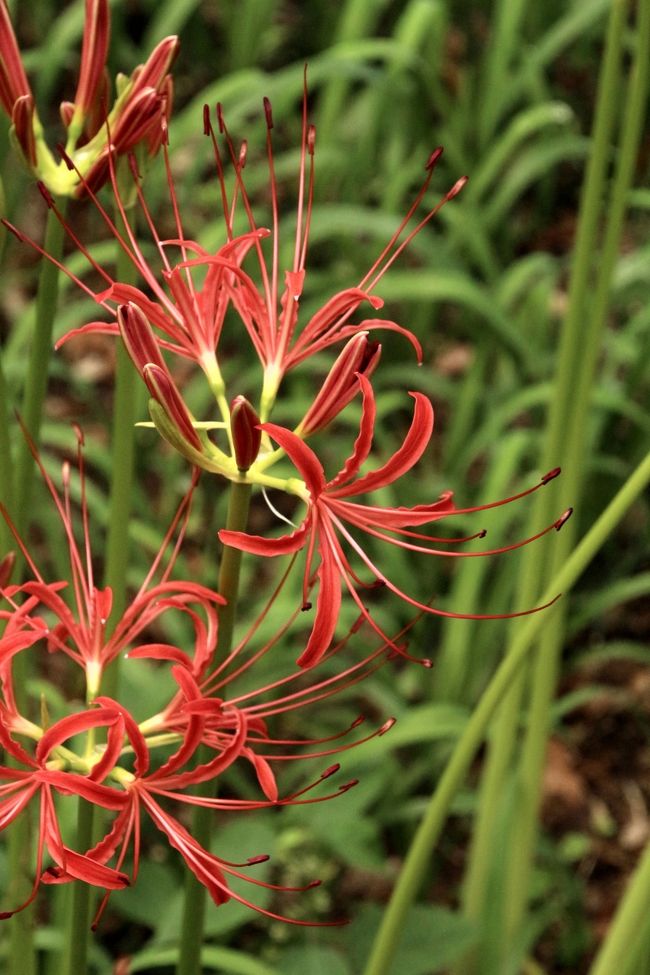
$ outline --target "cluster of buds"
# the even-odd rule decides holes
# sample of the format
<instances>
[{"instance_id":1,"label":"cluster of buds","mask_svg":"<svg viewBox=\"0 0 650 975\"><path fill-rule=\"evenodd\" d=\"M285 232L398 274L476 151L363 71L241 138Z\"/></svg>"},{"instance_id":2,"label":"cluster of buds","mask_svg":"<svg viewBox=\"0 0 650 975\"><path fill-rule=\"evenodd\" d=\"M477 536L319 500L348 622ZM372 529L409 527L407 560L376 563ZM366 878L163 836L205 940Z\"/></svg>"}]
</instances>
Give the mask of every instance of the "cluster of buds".
<instances>
[{"instance_id":1,"label":"cluster of buds","mask_svg":"<svg viewBox=\"0 0 650 975\"><path fill-rule=\"evenodd\" d=\"M172 82L169 72L178 51L178 39L172 35L160 42L143 65L137 66L130 76L118 75L116 82L116 99L109 110L109 84L106 67L110 33L110 17L108 0L85 0L85 17L79 77L74 100L61 102L60 115L66 136L59 148L60 159L55 158L47 143L5 2L0 0L0 102L11 122L12 137L26 164L51 193L62 196L82 196L89 186L95 191L109 179L110 156L124 156L135 151L151 156L158 152L171 108Z\"/></svg>"}]
</instances>

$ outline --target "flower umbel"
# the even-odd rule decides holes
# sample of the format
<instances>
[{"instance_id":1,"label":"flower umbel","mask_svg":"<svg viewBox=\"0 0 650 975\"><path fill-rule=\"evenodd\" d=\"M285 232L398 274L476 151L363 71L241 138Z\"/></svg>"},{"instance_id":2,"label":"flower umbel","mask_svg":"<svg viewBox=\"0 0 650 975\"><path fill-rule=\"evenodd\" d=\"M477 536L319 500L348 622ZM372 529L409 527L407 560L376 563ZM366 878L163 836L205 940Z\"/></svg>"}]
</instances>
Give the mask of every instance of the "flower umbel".
<instances>
[{"instance_id":1,"label":"flower umbel","mask_svg":"<svg viewBox=\"0 0 650 975\"><path fill-rule=\"evenodd\" d=\"M85 18L79 77L74 100L61 102L60 115L66 133L64 158L57 162L47 144L31 88L24 69L5 0L0 0L0 102L12 123L12 134L18 149L27 165L53 194L67 196L81 196L90 188L97 189L109 178L109 154L120 156L141 148L146 156L155 154L160 146L162 120L167 118L171 109L172 84L169 72L178 50L178 38L171 36L161 41L144 64L137 67L129 77L120 75L117 80L117 95L112 108L108 110L108 82L106 66L110 34L110 17L108 0L85 0Z\"/></svg>"},{"instance_id":2,"label":"flower umbel","mask_svg":"<svg viewBox=\"0 0 650 975\"><path fill-rule=\"evenodd\" d=\"M105 668L160 617L172 610L178 610L191 618L195 626L199 660L209 653L217 633L217 606L224 602L217 593L195 582L175 582L170 579L189 516L194 485L183 499L147 576L121 618L110 633L107 627L112 605L111 588L100 588L95 584L86 496L81 432L77 430L79 441L78 462L81 486L81 520L83 528L83 545L79 546L75 537L70 491L72 470L67 462L62 466L63 492L62 498L32 445L33 452L60 518L68 549L73 595L73 609L59 594L65 583L50 584L44 579L22 540L16 534L16 538L34 578L26 582L17 590L35 599L56 618L56 625L47 628L47 641L49 652L60 651L85 670L89 703L97 695ZM178 529L178 537L165 564L164 555ZM0 504L0 510L14 532L8 513ZM205 623L196 615L199 608L204 615Z\"/></svg>"},{"instance_id":3,"label":"flower umbel","mask_svg":"<svg viewBox=\"0 0 650 975\"><path fill-rule=\"evenodd\" d=\"M376 414L375 400L370 381L360 372L357 377L363 392L362 419L353 451L337 474L328 481L317 455L293 432L269 423L261 426L283 449L299 471L306 487L307 514L300 527L288 536L270 538L223 530L218 533L223 543L256 555L271 556L307 550L303 589L304 604L310 607L309 594L317 582L318 595L314 625L307 645L297 662L307 668L319 660L331 644L339 616L342 584L349 592L364 617L383 640L391 641L373 619L358 593L358 587L368 587L358 579L341 544L341 539L350 547L376 581L421 611L446 617L480 619L517 617L546 608L542 606L514 613L494 615L447 611L422 603L398 589L366 553L350 531L349 526L410 551L445 557L474 557L496 555L528 544L554 528L558 530L571 514L570 510L540 533L510 545L484 551L449 551L435 547L437 543L467 542L472 539L435 538L408 530L438 521L450 516L476 512L508 503L531 493L560 474L559 468L551 471L534 487L510 498L470 508L456 508L450 492L445 492L436 502L412 507L383 507L355 502L350 499L390 485L401 478L417 463L429 442L433 429L433 408L423 394L413 393L415 408L410 428L402 444L383 466L359 477L360 470L371 450ZM485 535L482 530L474 538ZM314 568L316 557L320 563Z\"/></svg>"}]
</instances>

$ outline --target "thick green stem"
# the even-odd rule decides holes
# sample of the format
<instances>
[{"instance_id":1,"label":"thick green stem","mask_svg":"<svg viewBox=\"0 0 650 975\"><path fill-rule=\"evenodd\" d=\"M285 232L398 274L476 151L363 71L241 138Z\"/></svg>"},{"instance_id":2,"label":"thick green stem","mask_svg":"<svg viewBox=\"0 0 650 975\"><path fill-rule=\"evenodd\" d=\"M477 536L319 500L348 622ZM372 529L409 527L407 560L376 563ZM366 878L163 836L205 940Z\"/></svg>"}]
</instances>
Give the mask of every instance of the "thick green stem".
<instances>
[{"instance_id":1,"label":"thick green stem","mask_svg":"<svg viewBox=\"0 0 650 975\"><path fill-rule=\"evenodd\" d=\"M70 909L64 975L80 975L87 971L87 961L90 930L90 908L93 889L90 885L78 881L73 884L70 899ZM93 846L93 815L94 807L84 799L79 798L76 841L77 849L85 851Z\"/></svg>"},{"instance_id":2,"label":"thick green stem","mask_svg":"<svg viewBox=\"0 0 650 975\"><path fill-rule=\"evenodd\" d=\"M495 710L528 657L541 630L547 625L553 610L529 617L516 636L510 652L504 659L488 685L470 719L433 794L424 817L415 835L383 919L364 975L385 975L390 971L408 911L416 896L429 864L432 851L439 837L452 802L482 741ZM650 454L648 454L575 549L543 595L544 602L550 599L559 592L568 592L597 553L633 503L650 482Z\"/></svg>"},{"instance_id":3,"label":"thick green stem","mask_svg":"<svg viewBox=\"0 0 650 975\"><path fill-rule=\"evenodd\" d=\"M177 975L200 975L201 969L200 961L207 894L205 887L188 871L186 875L184 910ZM222 659L230 652L234 629L241 564L243 552L225 546L221 561L218 587L220 594L228 601L219 613L218 659ZM251 486L232 481L226 525L229 530L244 531L247 525ZM205 848L209 848L213 812L208 808L197 807L194 811L191 834ZM214 782L205 785L197 794L214 795L216 786ZM204 747L198 761L208 761L212 753Z\"/></svg>"}]
</instances>

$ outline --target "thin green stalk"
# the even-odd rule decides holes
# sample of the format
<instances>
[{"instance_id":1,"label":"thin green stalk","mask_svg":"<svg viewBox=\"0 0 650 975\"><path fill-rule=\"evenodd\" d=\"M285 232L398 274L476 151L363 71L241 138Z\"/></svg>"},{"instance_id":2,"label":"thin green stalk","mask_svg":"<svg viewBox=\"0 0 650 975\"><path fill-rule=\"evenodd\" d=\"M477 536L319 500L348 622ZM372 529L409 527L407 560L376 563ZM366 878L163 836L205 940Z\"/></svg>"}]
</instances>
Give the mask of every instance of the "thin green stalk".
<instances>
[{"instance_id":1,"label":"thin green stalk","mask_svg":"<svg viewBox=\"0 0 650 975\"><path fill-rule=\"evenodd\" d=\"M44 258L41 263L37 295L34 329L30 349L21 410L22 421L34 442L38 444L48 377L48 369L52 352L52 329L58 301L59 275L58 267ZM14 520L20 533L24 532L28 525L34 472L34 463L28 444L22 439L19 444L15 474L16 480ZM63 249L64 231L52 208L47 215L44 250L55 259L60 259ZM65 213L66 200L62 198L59 202L59 211Z\"/></svg>"},{"instance_id":2,"label":"thin green stalk","mask_svg":"<svg viewBox=\"0 0 650 975\"><path fill-rule=\"evenodd\" d=\"M111 459L111 479L104 584L111 588L113 600L110 621L112 627L122 615L126 606L126 591L130 544L129 522L132 509L134 482L135 438L139 384L138 374L121 340L117 346L113 412ZM132 284L136 276L132 263L122 249L118 246L116 262L116 279L122 283ZM106 672L104 679L104 693L112 697L116 697L119 678L119 659L116 658Z\"/></svg>"},{"instance_id":3,"label":"thin green stalk","mask_svg":"<svg viewBox=\"0 0 650 975\"><path fill-rule=\"evenodd\" d=\"M188 870L186 874L184 908L177 975L200 975L200 956L202 944L207 891ZM228 547L224 547L220 566L218 590L228 603L220 610L217 656L221 660L230 652L234 630L242 555L241 551ZM226 523L229 530L244 531L247 525L251 486L232 481ZM197 807L193 814L191 834L205 848L209 848L213 811L204 807ZM196 794L215 795L215 783L208 783ZM211 751L202 749L198 762L208 761L211 756Z\"/></svg>"},{"instance_id":4,"label":"thin green stalk","mask_svg":"<svg viewBox=\"0 0 650 975\"><path fill-rule=\"evenodd\" d=\"M65 965L63 972L67 975L80 975L87 971L87 963L90 928L90 916L91 900L93 888L77 880L72 887ZM77 844L79 849L84 850L90 849L93 844L93 815L94 807L84 799L79 798L77 825Z\"/></svg>"},{"instance_id":5,"label":"thin green stalk","mask_svg":"<svg viewBox=\"0 0 650 975\"><path fill-rule=\"evenodd\" d=\"M635 872L630 881L603 943L590 970L589 975L611 975L614 971L618 975L636 975L641 970L635 966L639 960L638 951L641 942L648 939L650 920L648 913L648 903L650 896L650 843L648 843Z\"/></svg>"},{"instance_id":6,"label":"thin green stalk","mask_svg":"<svg viewBox=\"0 0 650 975\"><path fill-rule=\"evenodd\" d=\"M43 259L41 263L36 301L35 321L28 361L21 411L22 420L33 441L38 443L47 384L49 363L52 351L52 329L57 306L59 277L58 269L48 260ZM23 816L11 829L8 842L10 868L7 898L10 903L19 903L31 883L29 872L31 860L28 819ZM33 946L33 906L15 915L10 922L10 946L9 975L34 975L36 963ZM28 526L34 470L33 458L25 439L20 439L14 472L15 480L13 517L18 531L23 534ZM63 247L64 231L52 210L48 210L44 248L54 258L60 258ZM19 653L14 660L14 679L19 709L23 710L26 704L27 656ZM60 200L60 210L65 211L66 201Z\"/></svg>"},{"instance_id":7,"label":"thin green stalk","mask_svg":"<svg viewBox=\"0 0 650 975\"><path fill-rule=\"evenodd\" d=\"M511 683L530 654L537 637L552 617L553 610L528 617L515 638L510 652L501 663L482 696L454 750L415 835L384 916L364 975L385 975L390 971L408 911L415 898L428 867L432 851L440 835L451 804L467 773L495 711ZM632 474L569 557L558 574L554 577L543 596L544 601L551 599L560 591L566 594L573 586L634 502L650 483L650 452Z\"/></svg>"},{"instance_id":8,"label":"thin green stalk","mask_svg":"<svg viewBox=\"0 0 650 975\"><path fill-rule=\"evenodd\" d=\"M600 349L600 329L598 323L589 322L585 312L595 254L598 227L611 148L611 138L619 103L622 46L627 0L615 0L608 25L606 48L599 84L592 148L583 191L569 292L569 305L560 340L543 463L546 468L561 462L563 467L562 489L574 505L579 499L580 450L576 453L568 449L567 430L571 429L581 445L586 439L585 428L593 371L586 375L583 369L593 364L585 356L585 349ZM465 889L465 903L468 914L478 920L486 911L487 878L492 864L491 843L497 812L516 747L519 723L519 702L523 691L525 675L521 674L514 684L500 711L487 761L475 832L476 839L472 850ZM552 553L561 543L563 558L567 551L560 540L553 539L553 547L545 537L523 560L519 598L522 605L532 605L539 593L541 573L547 572ZM557 489L551 484L548 490L539 493L532 507L535 526L549 523L560 509ZM557 654L543 654L539 657L544 689L538 688L540 700L556 682ZM541 721L535 724L535 755L539 756L545 746L547 727L542 725ZM522 894L520 904L506 903L506 909L512 920L526 900ZM577 384L583 397L580 403L575 402ZM501 941L505 952L510 941L504 937ZM567 536L571 541L573 528L569 523ZM468 975L476 969L465 967Z\"/></svg>"}]
</instances>

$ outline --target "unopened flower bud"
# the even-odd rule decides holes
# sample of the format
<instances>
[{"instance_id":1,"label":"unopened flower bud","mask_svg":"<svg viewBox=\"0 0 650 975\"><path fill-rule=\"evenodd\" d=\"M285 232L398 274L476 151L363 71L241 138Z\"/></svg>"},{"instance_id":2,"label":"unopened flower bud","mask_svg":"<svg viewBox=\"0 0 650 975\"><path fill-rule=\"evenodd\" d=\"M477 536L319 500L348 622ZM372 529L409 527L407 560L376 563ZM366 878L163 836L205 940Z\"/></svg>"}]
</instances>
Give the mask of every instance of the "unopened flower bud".
<instances>
[{"instance_id":1,"label":"unopened flower bud","mask_svg":"<svg viewBox=\"0 0 650 975\"><path fill-rule=\"evenodd\" d=\"M258 456L261 440L260 420L255 410L246 398L238 395L231 403L231 427L236 464L241 473L247 471Z\"/></svg>"},{"instance_id":2,"label":"unopened flower bud","mask_svg":"<svg viewBox=\"0 0 650 975\"><path fill-rule=\"evenodd\" d=\"M202 445L192 423L192 418L186 405L167 370L152 364L147 364L143 371L143 377L153 399L162 407L169 418L185 440L198 451L202 451Z\"/></svg>"},{"instance_id":3,"label":"unopened flower bud","mask_svg":"<svg viewBox=\"0 0 650 975\"><path fill-rule=\"evenodd\" d=\"M10 582L15 563L15 553L11 551L0 560L0 589L5 588Z\"/></svg>"},{"instance_id":4,"label":"unopened flower bud","mask_svg":"<svg viewBox=\"0 0 650 975\"><path fill-rule=\"evenodd\" d=\"M362 374L369 377L375 369L381 354L381 347L378 342L368 341L367 332L362 332L348 341L335 362L314 401L298 428L300 435L306 437L324 428L346 407L356 394L359 388L358 375Z\"/></svg>"},{"instance_id":5,"label":"unopened flower bud","mask_svg":"<svg viewBox=\"0 0 650 975\"><path fill-rule=\"evenodd\" d=\"M166 368L155 335L147 318L140 308L131 301L118 307L117 320L121 336L127 351L138 371L142 374L144 367L148 364L154 364L165 371Z\"/></svg>"}]
</instances>

